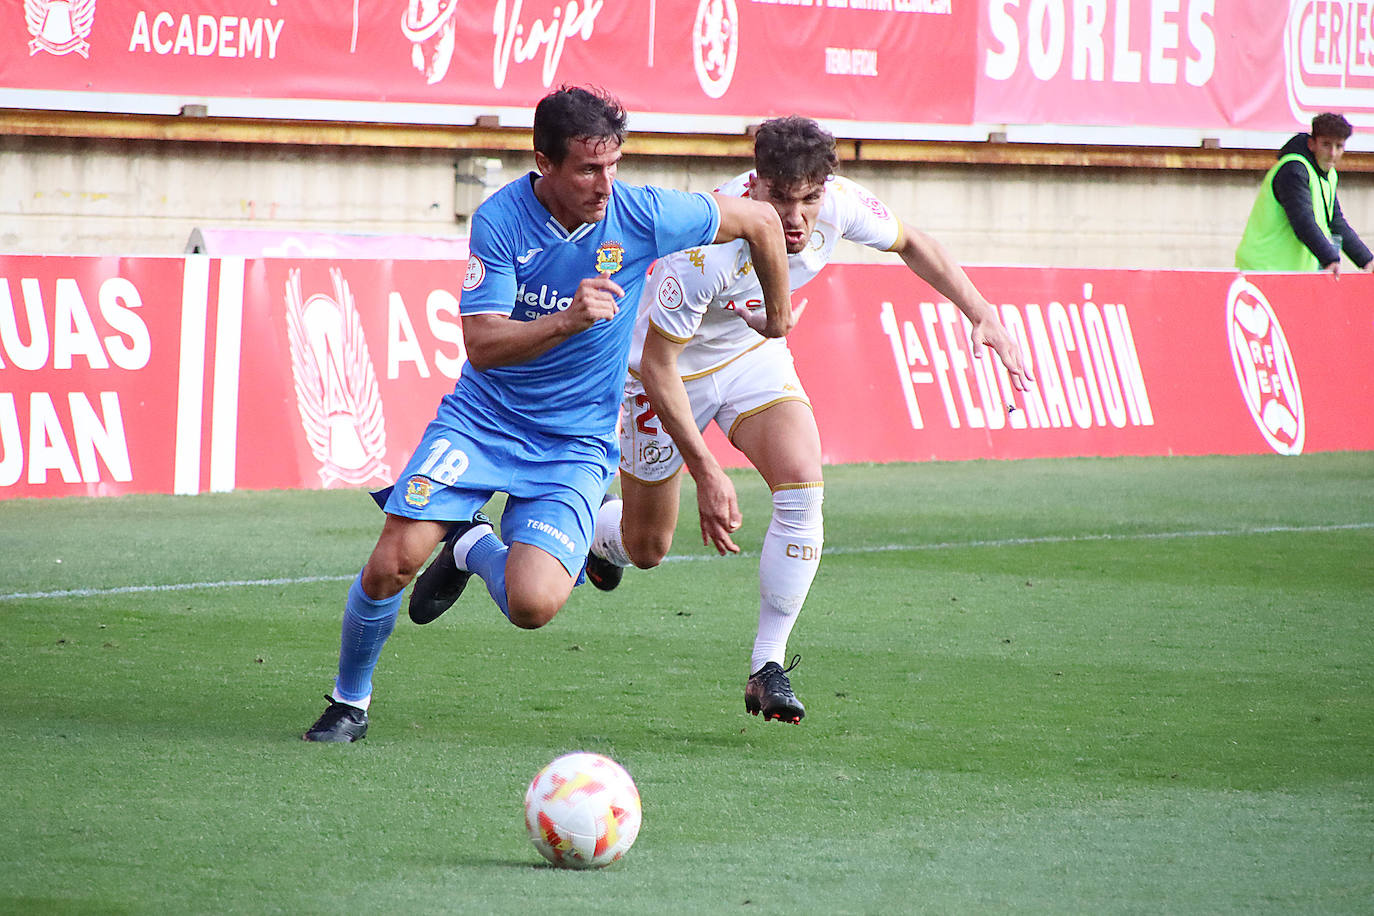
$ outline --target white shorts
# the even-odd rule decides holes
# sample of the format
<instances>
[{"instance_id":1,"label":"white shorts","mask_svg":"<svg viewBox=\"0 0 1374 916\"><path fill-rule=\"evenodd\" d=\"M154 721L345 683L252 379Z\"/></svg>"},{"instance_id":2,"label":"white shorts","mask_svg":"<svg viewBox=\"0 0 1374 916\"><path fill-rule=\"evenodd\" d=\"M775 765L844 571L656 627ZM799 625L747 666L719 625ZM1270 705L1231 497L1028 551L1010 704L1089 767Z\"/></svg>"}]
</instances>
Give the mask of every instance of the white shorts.
<instances>
[{"instance_id":1,"label":"white shorts","mask_svg":"<svg viewBox=\"0 0 1374 916\"><path fill-rule=\"evenodd\" d=\"M799 401L811 405L797 374L791 353L780 340L753 349L716 370L684 382L698 429L704 429L713 420L730 440L739 421L782 401ZM669 480L683 465L682 458L671 438L662 428L639 379L630 376L627 381L620 414L620 472L642 482L652 484Z\"/></svg>"}]
</instances>

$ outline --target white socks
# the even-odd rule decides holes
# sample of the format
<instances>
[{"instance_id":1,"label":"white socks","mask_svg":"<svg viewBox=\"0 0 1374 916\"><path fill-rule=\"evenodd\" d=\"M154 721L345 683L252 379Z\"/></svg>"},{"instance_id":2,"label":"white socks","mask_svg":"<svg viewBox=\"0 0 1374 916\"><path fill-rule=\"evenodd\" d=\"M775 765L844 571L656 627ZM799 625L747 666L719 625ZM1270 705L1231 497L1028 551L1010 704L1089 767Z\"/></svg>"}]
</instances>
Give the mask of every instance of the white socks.
<instances>
[{"instance_id":1,"label":"white socks","mask_svg":"<svg viewBox=\"0 0 1374 916\"><path fill-rule=\"evenodd\" d=\"M781 664L785 661L787 640L817 572L823 544L823 482L792 484L773 492L773 516L764 540L759 567L760 601L758 628L751 659L750 673L756 672L770 660Z\"/></svg>"},{"instance_id":2,"label":"white socks","mask_svg":"<svg viewBox=\"0 0 1374 916\"><path fill-rule=\"evenodd\" d=\"M782 487L772 494L773 515L764 540L759 566L760 604L757 633L751 659L751 674L771 660L780 664L785 661L787 641L816 574L823 545L823 483L818 481ZM621 528L623 502L617 498L602 504L598 511L591 549L599 556L618 566L628 567L633 565L625 548Z\"/></svg>"},{"instance_id":3,"label":"white socks","mask_svg":"<svg viewBox=\"0 0 1374 916\"><path fill-rule=\"evenodd\" d=\"M367 711L370 705L371 698L371 694L359 700L347 699L340 697L337 687L330 693L330 698L334 701L358 708Z\"/></svg>"},{"instance_id":4,"label":"white socks","mask_svg":"<svg viewBox=\"0 0 1374 916\"><path fill-rule=\"evenodd\" d=\"M606 501L598 509L591 548L593 552L617 566L628 567L633 565L624 544L621 527L624 502L619 498Z\"/></svg>"}]
</instances>

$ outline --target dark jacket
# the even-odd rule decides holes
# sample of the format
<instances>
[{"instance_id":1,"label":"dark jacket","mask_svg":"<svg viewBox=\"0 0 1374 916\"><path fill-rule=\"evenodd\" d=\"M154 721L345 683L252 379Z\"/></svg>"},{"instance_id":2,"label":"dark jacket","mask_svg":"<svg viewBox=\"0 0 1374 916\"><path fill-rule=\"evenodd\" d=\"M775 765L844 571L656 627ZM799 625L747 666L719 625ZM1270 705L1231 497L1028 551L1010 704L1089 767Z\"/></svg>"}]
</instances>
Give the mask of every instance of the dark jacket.
<instances>
[{"instance_id":1,"label":"dark jacket","mask_svg":"<svg viewBox=\"0 0 1374 916\"><path fill-rule=\"evenodd\" d=\"M1323 269L1338 260L1341 254L1312 210L1312 198L1307 171L1299 162L1288 162L1279 169L1272 182L1273 193L1287 215L1289 222L1298 238L1311 250ZM1374 256L1345 219L1337 199L1333 199L1330 232L1341 236L1343 250L1357 266L1364 268ZM1278 153L1278 158L1295 153L1303 155L1320 176L1327 173L1319 168L1307 144L1310 135L1305 132L1293 136Z\"/></svg>"}]
</instances>

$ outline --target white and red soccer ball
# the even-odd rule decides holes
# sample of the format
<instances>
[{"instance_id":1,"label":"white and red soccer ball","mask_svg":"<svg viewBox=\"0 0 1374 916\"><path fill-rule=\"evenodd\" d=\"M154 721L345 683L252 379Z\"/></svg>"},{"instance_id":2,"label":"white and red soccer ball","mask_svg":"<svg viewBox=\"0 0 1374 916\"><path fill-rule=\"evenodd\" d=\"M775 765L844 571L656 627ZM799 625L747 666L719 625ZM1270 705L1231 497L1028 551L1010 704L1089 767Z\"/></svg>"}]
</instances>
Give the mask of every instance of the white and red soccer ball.
<instances>
[{"instance_id":1,"label":"white and red soccer ball","mask_svg":"<svg viewBox=\"0 0 1374 916\"><path fill-rule=\"evenodd\" d=\"M610 758L590 752L575 752L560 756L539 771L527 789L524 801L526 826L533 844L544 857L556 866L577 869L599 868L618 860L634 843L641 825L641 802L637 788L626 770Z\"/></svg>"}]
</instances>

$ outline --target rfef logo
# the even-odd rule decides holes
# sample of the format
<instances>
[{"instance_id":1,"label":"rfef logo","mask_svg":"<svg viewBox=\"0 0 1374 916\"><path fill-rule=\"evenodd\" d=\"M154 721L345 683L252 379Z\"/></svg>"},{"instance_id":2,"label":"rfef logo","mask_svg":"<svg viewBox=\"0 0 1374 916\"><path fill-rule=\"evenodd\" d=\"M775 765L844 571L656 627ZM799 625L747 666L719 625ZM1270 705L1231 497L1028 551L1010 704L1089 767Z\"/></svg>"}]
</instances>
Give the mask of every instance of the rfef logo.
<instances>
[{"instance_id":1,"label":"rfef logo","mask_svg":"<svg viewBox=\"0 0 1374 916\"><path fill-rule=\"evenodd\" d=\"M1301 392L1292 355L1276 315L1261 291L1245 277L1238 277L1228 291L1227 312L1227 330L1236 378L1253 420L1266 441L1275 452L1286 455L1300 455L1304 445L1305 423Z\"/></svg>"},{"instance_id":2,"label":"rfef logo","mask_svg":"<svg viewBox=\"0 0 1374 916\"><path fill-rule=\"evenodd\" d=\"M462 287L463 291L471 291L480 286L485 277L485 265L476 255L470 255L468 262Z\"/></svg>"},{"instance_id":3,"label":"rfef logo","mask_svg":"<svg viewBox=\"0 0 1374 916\"><path fill-rule=\"evenodd\" d=\"M660 285L657 292L657 300L665 310L674 310L681 306L684 299L684 294L681 286L676 277L668 275Z\"/></svg>"}]
</instances>

